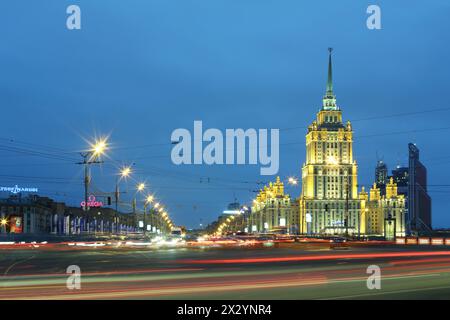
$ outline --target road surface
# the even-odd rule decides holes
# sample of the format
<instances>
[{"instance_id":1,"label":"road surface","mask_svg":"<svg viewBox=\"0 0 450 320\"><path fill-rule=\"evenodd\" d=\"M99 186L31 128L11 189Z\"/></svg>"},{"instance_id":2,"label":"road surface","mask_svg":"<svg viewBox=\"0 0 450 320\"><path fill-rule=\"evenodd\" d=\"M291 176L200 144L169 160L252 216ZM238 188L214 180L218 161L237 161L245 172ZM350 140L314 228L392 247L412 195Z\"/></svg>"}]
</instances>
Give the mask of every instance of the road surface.
<instances>
[{"instance_id":1,"label":"road surface","mask_svg":"<svg viewBox=\"0 0 450 320\"><path fill-rule=\"evenodd\" d=\"M331 250L327 244L313 245L295 243L280 245L276 247L241 248L231 247L201 247L152 249L145 247L91 247L45 246L17 249L0 249L0 299L450 299L450 248L442 247L397 246L357 247L344 250ZM367 286L367 267L377 265L381 270L381 289L369 290ZM65 272L70 265L80 266L81 274L80 289L68 290L66 283L69 275Z\"/></svg>"}]
</instances>

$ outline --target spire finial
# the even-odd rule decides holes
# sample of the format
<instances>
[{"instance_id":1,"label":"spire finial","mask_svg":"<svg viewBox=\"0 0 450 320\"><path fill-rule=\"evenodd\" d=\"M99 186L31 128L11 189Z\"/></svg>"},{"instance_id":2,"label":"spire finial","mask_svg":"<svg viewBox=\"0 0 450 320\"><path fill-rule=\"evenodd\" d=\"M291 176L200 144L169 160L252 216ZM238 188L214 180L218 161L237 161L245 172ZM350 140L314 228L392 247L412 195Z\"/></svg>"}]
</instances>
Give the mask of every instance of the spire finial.
<instances>
[{"instance_id":1,"label":"spire finial","mask_svg":"<svg viewBox=\"0 0 450 320\"><path fill-rule=\"evenodd\" d=\"M327 90L327 96L331 96L333 95L333 91L332 74L332 54L333 48L329 47L328 49L329 53L329 58L328 71Z\"/></svg>"},{"instance_id":2,"label":"spire finial","mask_svg":"<svg viewBox=\"0 0 450 320\"><path fill-rule=\"evenodd\" d=\"M331 48L328 48L329 54L328 73L328 77L326 89L326 93L323 99L323 110L339 110L339 109L336 104L336 98L333 92L332 71L332 54L333 48L329 47Z\"/></svg>"}]
</instances>

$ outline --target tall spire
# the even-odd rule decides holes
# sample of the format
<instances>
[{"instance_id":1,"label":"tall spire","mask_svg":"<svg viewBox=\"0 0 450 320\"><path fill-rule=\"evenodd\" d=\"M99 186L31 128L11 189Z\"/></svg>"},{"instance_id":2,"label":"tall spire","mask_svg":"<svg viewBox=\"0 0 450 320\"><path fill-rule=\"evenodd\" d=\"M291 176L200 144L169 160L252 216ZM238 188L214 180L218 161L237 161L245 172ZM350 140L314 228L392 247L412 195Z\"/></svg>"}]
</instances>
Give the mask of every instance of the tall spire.
<instances>
[{"instance_id":1,"label":"tall spire","mask_svg":"<svg viewBox=\"0 0 450 320\"><path fill-rule=\"evenodd\" d=\"M328 76L326 89L326 93L323 99L323 109L326 110L339 110L339 109L336 104L336 98L333 92L332 71L332 54L333 48L328 48L329 53L328 70Z\"/></svg>"},{"instance_id":2,"label":"tall spire","mask_svg":"<svg viewBox=\"0 0 450 320\"><path fill-rule=\"evenodd\" d=\"M331 54L333 50L333 48L328 48L329 54L328 73L328 78L327 83L326 94L327 96L331 96L333 95L333 91L332 74L332 58Z\"/></svg>"}]
</instances>

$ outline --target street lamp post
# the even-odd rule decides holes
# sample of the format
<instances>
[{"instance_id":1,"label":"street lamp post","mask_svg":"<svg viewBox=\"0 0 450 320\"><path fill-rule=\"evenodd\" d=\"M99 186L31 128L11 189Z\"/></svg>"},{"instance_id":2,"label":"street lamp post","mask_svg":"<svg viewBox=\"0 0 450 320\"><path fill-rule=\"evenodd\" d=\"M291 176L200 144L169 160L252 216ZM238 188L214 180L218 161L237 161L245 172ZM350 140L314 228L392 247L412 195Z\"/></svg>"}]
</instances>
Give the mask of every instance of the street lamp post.
<instances>
[{"instance_id":1,"label":"street lamp post","mask_svg":"<svg viewBox=\"0 0 450 320\"><path fill-rule=\"evenodd\" d=\"M147 206L153 202L153 196L150 195L145 199L144 204L143 222L144 227L143 225L143 229L144 228L143 232L144 238L146 235L147 228L146 223L146 218Z\"/></svg>"},{"instance_id":2,"label":"street lamp post","mask_svg":"<svg viewBox=\"0 0 450 320\"><path fill-rule=\"evenodd\" d=\"M115 197L115 219L114 219L116 226L116 232L120 232L121 230L119 229L118 212L119 194L120 196L119 188L119 184L122 179L125 179L129 177L131 173L131 167L127 166L129 167L124 167L120 170L119 175L118 175L116 180Z\"/></svg>"},{"instance_id":3,"label":"street lamp post","mask_svg":"<svg viewBox=\"0 0 450 320\"><path fill-rule=\"evenodd\" d=\"M132 204L133 211L133 215L136 219L136 211L137 201L136 197L138 192L140 192L144 191L145 187L145 184L143 183L139 183L136 188L137 192L135 194ZM139 226L138 227L139 229Z\"/></svg>"},{"instance_id":4,"label":"street lamp post","mask_svg":"<svg viewBox=\"0 0 450 320\"><path fill-rule=\"evenodd\" d=\"M146 235L146 215L147 207L147 203L145 200L144 204L143 219L143 234L145 238Z\"/></svg>"},{"instance_id":5,"label":"street lamp post","mask_svg":"<svg viewBox=\"0 0 450 320\"><path fill-rule=\"evenodd\" d=\"M154 207L155 211L156 209L155 216L155 232L157 233L160 224L159 223L159 219L158 208L160 207L160 203L156 202L153 207Z\"/></svg>"},{"instance_id":6,"label":"street lamp post","mask_svg":"<svg viewBox=\"0 0 450 320\"><path fill-rule=\"evenodd\" d=\"M99 164L104 162L99 160L100 156L104 153L107 148L107 144L106 139L96 141L92 146L91 144L91 149L86 152L80 153L84 161L76 163L84 166L84 206L83 210L85 211L86 219L86 225L88 225L88 233L89 231L89 211L90 209L88 205L88 196L89 188L91 181L89 166L92 164Z\"/></svg>"}]
</instances>

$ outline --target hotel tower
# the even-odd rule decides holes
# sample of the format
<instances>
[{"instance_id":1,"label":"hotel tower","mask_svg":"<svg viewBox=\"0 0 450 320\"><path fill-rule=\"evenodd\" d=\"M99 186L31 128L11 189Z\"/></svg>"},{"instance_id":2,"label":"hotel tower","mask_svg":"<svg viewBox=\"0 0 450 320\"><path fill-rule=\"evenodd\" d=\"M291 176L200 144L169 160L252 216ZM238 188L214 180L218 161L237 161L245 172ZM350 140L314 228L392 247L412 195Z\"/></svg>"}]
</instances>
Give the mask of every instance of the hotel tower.
<instances>
[{"instance_id":1,"label":"hotel tower","mask_svg":"<svg viewBox=\"0 0 450 320\"><path fill-rule=\"evenodd\" d=\"M317 114L316 118L308 128L306 136L306 160L302 168L302 192L299 200L301 233L314 234L357 234L363 227L360 222L360 202L357 189L357 164L353 157L353 133L350 121L343 123L342 112L336 101L336 97L333 90L332 67L332 49L329 48L328 77L325 94L321 108Z\"/></svg>"}]
</instances>

